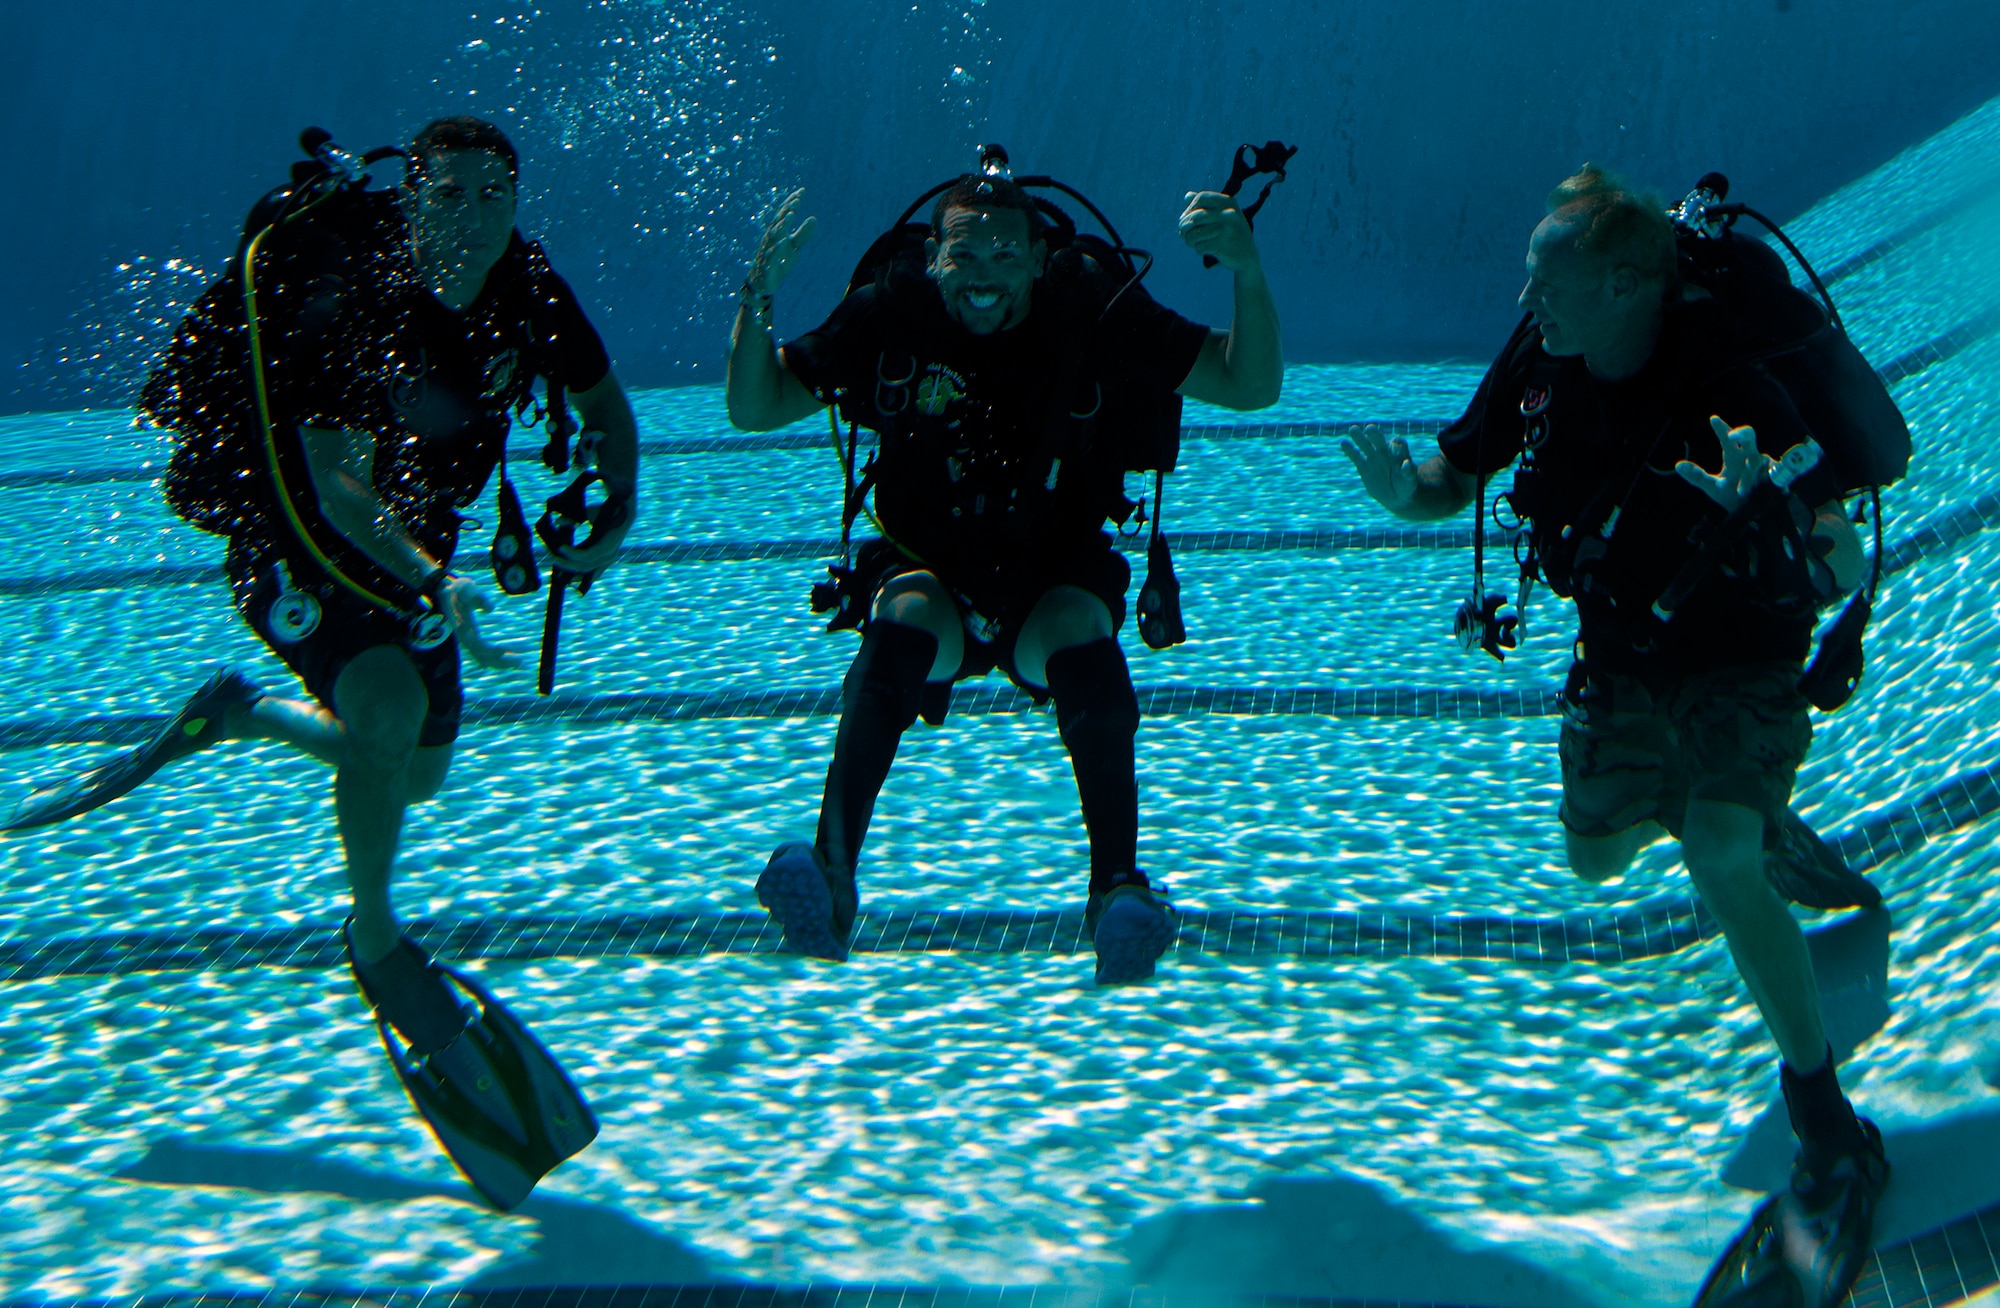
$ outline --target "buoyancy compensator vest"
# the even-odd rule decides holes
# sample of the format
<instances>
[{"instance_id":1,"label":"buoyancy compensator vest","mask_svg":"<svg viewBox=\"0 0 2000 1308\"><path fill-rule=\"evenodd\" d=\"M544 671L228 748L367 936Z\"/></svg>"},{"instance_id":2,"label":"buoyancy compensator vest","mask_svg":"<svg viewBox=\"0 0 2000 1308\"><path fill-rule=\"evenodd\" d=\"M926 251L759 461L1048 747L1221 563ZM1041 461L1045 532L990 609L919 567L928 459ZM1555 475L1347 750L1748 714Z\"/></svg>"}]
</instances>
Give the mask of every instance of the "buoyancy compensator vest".
<instances>
[{"instance_id":1,"label":"buoyancy compensator vest","mask_svg":"<svg viewBox=\"0 0 2000 1308\"><path fill-rule=\"evenodd\" d=\"M1712 172L1669 214L1674 226L1682 284L1715 301L1729 325L1734 347L1726 362L1696 382L1703 385L1738 369L1759 369L1783 387L1830 467L1843 498L1864 492L1871 496L1875 545L1870 578L1829 628L1799 686L1810 702L1828 712L1844 704L1859 683L1863 666L1861 638L1880 584L1883 525L1879 490L1905 476L1912 449L1910 430L1881 379L1848 337L1833 300L1809 262L1777 224L1747 205L1725 203L1728 179ZM1516 616L1500 616L1507 597L1484 593L1484 477L1480 477L1475 533L1474 589L1456 621L1461 643L1501 657L1512 645ZM1569 594L1576 568L1603 540L1583 539L1555 577L1532 549L1517 553L1522 565L1521 605L1534 579L1548 580L1559 593ZM1795 287L1780 256L1770 246L1733 230L1742 215L1756 219L1791 253L1817 294ZM1520 410L1530 425L1529 461L1538 442L1532 437L1542 379L1531 368ZM1622 477L1582 518L1616 520ZM1711 559L1720 552L1712 541L1700 554ZM1524 352L1535 344L1530 332L1520 338ZM1683 596L1691 580L1681 577L1674 586ZM1502 526L1519 531L1519 521Z\"/></svg>"},{"instance_id":2,"label":"buoyancy compensator vest","mask_svg":"<svg viewBox=\"0 0 2000 1308\"><path fill-rule=\"evenodd\" d=\"M1154 261L1148 252L1127 246L1104 214L1084 194L1048 176L1011 174L1003 147L981 146L980 174L1007 177L1022 188L1057 190L1085 207L1104 233L1080 231L1071 215L1045 196L1033 196L1039 219L1035 234L1049 248L1048 265L1034 292L1042 337L1036 359L1042 397L1033 450L993 474L1013 484L971 488L968 492L1024 497L1016 530L1028 530L1060 491L1121 526L1147 523L1146 505L1122 494L1124 472L1154 472L1151 562L1162 581L1141 587L1141 635L1157 649L1185 640L1177 611L1148 623L1148 591L1159 609L1172 580L1170 556L1157 519L1163 479L1178 462L1183 397L1101 375L1095 356L1096 329L1104 317L1127 298L1149 298L1141 282ZM922 311L936 297L927 269L928 222L912 220L921 208L960 180L954 177L919 195L861 257L848 284L848 294L872 287L888 333L875 388L841 393L836 415L849 423L844 445L834 429L846 481L841 564L831 569L833 581L814 588L813 609L833 613L828 629L856 626L866 600L856 592L848 557L852 523L867 510L867 496L902 472L902 460L921 453L915 444L928 408L914 392L925 362L937 347ZM880 447L857 469L857 430L864 427L880 433ZM903 542L893 542L914 558L922 557Z\"/></svg>"},{"instance_id":3,"label":"buoyancy compensator vest","mask_svg":"<svg viewBox=\"0 0 2000 1308\"><path fill-rule=\"evenodd\" d=\"M190 525L274 552L283 562L287 592L294 576L338 587L375 607L409 616L415 629L437 615L406 588L352 575L333 559L347 547L317 520L311 476L292 416L275 407L269 377L273 354L287 339L328 327L337 309L347 260L391 248L407 235L407 223L392 193L368 186L370 167L405 152L384 146L357 157L339 148L322 128L302 132L300 146L310 157L292 164L290 181L263 196L250 211L226 272L193 305L142 389L138 408L152 423L174 434L161 489L172 510ZM530 593L541 584L524 515L505 466L503 443L497 532L491 553L499 586L510 594ZM536 328L521 323L523 359L504 402L518 418L534 404ZM515 235L496 275L536 278L553 274L540 246ZM543 399L550 427L567 453L568 417L560 387L550 384Z\"/></svg>"}]
</instances>

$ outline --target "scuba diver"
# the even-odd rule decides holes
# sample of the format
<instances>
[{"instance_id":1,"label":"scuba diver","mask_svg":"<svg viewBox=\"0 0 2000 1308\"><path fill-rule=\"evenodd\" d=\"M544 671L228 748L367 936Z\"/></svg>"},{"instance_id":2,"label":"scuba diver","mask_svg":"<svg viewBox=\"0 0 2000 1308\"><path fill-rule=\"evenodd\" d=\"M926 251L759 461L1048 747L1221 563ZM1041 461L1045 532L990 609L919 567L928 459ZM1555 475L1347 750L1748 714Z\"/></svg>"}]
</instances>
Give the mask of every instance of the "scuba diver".
<instances>
[{"instance_id":1,"label":"scuba diver","mask_svg":"<svg viewBox=\"0 0 2000 1308\"><path fill-rule=\"evenodd\" d=\"M1171 469L1171 459L1135 446L1178 441L1180 395L1243 411L1274 404L1283 383L1278 317L1248 220L1231 193L1191 192L1178 224L1183 241L1234 274L1234 317L1226 334L1185 319L1147 296L1118 237L1079 236L1065 213L1024 186L1052 186L1092 205L1050 178L1012 178L1002 150L985 146L979 170L942 186L928 224L900 222L870 248L841 302L822 326L779 347L771 332L771 303L814 226L794 191L768 224L743 289L727 365L730 420L742 430L771 430L831 407L849 419L845 521L851 524L872 488L878 532L816 594L815 608L835 612L828 629L859 626L863 642L843 684L843 706L814 841L782 844L757 880L758 899L780 923L788 950L844 960L858 907L857 867L867 826L904 731L919 718L941 724L953 682L998 668L1038 703L1049 700L1072 763L1091 852L1086 918L1100 986L1147 979L1178 929L1165 887L1137 866L1136 695L1119 639L1131 570L1103 527L1133 513L1121 490L1124 469ZM856 478L854 426L880 433L879 451ZM1157 647L1177 638L1149 627L1146 639ZM1158 584L1141 588L1141 619Z\"/></svg>"},{"instance_id":2,"label":"scuba diver","mask_svg":"<svg viewBox=\"0 0 2000 1308\"><path fill-rule=\"evenodd\" d=\"M1818 610L1862 582L1863 551L1842 494L1900 477L1909 455L1907 426L1832 314L1798 290L1768 246L1715 229L1721 177L1705 178L1681 233L1663 205L1590 164L1555 188L1529 246L1522 321L1433 457L1415 464L1405 443L1365 428L1344 444L1372 498L1406 520L1441 520L1484 498L1485 480L1521 460L1505 504L1522 525L1523 571L1575 602L1580 626L1560 726L1561 818L1571 869L1593 883L1620 875L1642 847L1670 833L1781 1054L1780 1083L1799 1146L1788 1190L1766 1201L1702 1288L1699 1305L1793 1304L1832 1308L1866 1265L1876 1204L1889 1172L1878 1129L1857 1115L1839 1086L1803 934L1779 892L1822 906L1875 905L1880 895L1843 865L1821 866L1788 803L1812 734L1807 705L1836 706L1854 685L1825 696L1824 676L1805 668ZM1459 621L1462 644L1498 655L1513 642L1501 604L1478 584ZM1854 470L1871 440L1886 471ZM1759 337L1787 314L1800 319L1798 332Z\"/></svg>"},{"instance_id":3,"label":"scuba diver","mask_svg":"<svg viewBox=\"0 0 2000 1308\"><path fill-rule=\"evenodd\" d=\"M235 669L220 669L151 741L112 763L30 797L8 829L34 827L89 811L127 792L165 765L227 739L279 740L335 768L333 802L353 903L343 933L352 969L405 1086L451 1158L489 1202L512 1209L547 1171L595 1136L595 1120L559 1065L479 983L432 961L399 927L389 887L407 805L437 795L451 761L462 709L460 649L483 667L510 667L512 656L483 640L476 619L492 602L451 564L465 514L499 466L503 485L495 560L509 592L539 585L517 497L505 475L505 439L542 376L552 417L573 400L606 489L589 541L550 552L559 568L587 577L611 563L632 520L638 461L635 419L597 332L541 250L515 231L519 158L511 141L492 123L460 116L426 125L406 152L387 147L356 160L313 128L300 141L314 157L254 209L228 274L197 303L143 392L141 410L176 437L163 489L181 517L228 538L226 569L240 616L298 677L311 700L266 695ZM370 189L365 168L391 155L407 159L401 186Z\"/></svg>"}]
</instances>

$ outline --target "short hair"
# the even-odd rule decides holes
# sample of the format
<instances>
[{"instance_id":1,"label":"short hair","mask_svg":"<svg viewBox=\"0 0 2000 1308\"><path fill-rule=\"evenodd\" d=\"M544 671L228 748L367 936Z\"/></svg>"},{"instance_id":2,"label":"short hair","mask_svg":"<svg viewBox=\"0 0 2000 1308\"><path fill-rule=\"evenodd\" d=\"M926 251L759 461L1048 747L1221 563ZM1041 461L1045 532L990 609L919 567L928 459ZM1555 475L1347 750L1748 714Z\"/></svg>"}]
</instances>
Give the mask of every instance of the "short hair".
<instances>
[{"instance_id":1,"label":"short hair","mask_svg":"<svg viewBox=\"0 0 2000 1308\"><path fill-rule=\"evenodd\" d=\"M1633 267L1644 280L1659 280L1671 287L1678 283L1678 254L1673 230L1661 198L1650 192L1632 189L1619 176L1588 162L1548 193L1548 214L1579 229L1574 248L1620 265Z\"/></svg>"},{"instance_id":2,"label":"short hair","mask_svg":"<svg viewBox=\"0 0 2000 1308\"><path fill-rule=\"evenodd\" d=\"M461 115L434 120L418 132L409 148L409 183L414 186L422 179L431 157L442 152L460 150L486 150L506 161L511 177L518 183L519 153L507 136L493 123L471 116Z\"/></svg>"},{"instance_id":3,"label":"short hair","mask_svg":"<svg viewBox=\"0 0 2000 1308\"><path fill-rule=\"evenodd\" d=\"M933 238L942 240L945 215L954 210L986 211L1017 211L1025 216L1032 239L1043 239L1046 221L1025 189L1007 178L974 174L962 177L940 196L931 214L930 225Z\"/></svg>"}]
</instances>

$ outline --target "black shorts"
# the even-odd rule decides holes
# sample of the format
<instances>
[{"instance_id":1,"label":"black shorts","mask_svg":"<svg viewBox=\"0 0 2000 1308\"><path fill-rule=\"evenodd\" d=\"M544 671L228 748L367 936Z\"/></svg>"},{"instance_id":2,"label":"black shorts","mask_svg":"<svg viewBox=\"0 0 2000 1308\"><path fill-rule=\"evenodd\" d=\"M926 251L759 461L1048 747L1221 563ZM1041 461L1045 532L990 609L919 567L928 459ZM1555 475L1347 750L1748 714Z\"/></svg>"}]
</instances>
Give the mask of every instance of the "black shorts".
<instances>
[{"instance_id":1,"label":"black shorts","mask_svg":"<svg viewBox=\"0 0 2000 1308\"><path fill-rule=\"evenodd\" d=\"M856 571L871 607L882 586L898 575L925 571L937 576L958 605L965 632L965 654L953 681L979 677L997 668L1039 703L1049 695L1045 687L1023 681L1014 664L1014 649L1022 628L1037 603L1055 586L1075 585L1098 597L1110 613L1114 633L1121 628L1127 612L1125 594L1132 580L1129 562L1114 548L1109 533L1099 532L1076 545L1045 555L1024 557L990 569L935 567L914 560L884 539L870 540L857 546Z\"/></svg>"},{"instance_id":2,"label":"black shorts","mask_svg":"<svg viewBox=\"0 0 2000 1308\"><path fill-rule=\"evenodd\" d=\"M335 714L334 687L343 669L356 657L373 647L392 646L405 650L426 689L430 703L417 741L420 747L432 748L452 744L459 732L463 703L459 649L455 636L430 649L412 649L407 619L374 607L338 588L328 587L326 595L314 594L323 609L318 627L298 640L284 641L273 634L269 621L272 606L281 589L275 572L267 572L259 581L236 587L237 610L270 648L296 674L312 696Z\"/></svg>"}]
</instances>

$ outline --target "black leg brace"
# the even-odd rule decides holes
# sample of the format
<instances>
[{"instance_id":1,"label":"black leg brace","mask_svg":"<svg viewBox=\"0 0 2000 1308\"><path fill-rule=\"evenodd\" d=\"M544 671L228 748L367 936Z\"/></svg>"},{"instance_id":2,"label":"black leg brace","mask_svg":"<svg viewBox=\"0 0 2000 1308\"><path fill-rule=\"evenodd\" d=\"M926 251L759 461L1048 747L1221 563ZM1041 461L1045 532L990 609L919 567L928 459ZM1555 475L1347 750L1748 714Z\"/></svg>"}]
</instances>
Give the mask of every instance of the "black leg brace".
<instances>
[{"instance_id":1,"label":"black leg brace","mask_svg":"<svg viewBox=\"0 0 2000 1308\"><path fill-rule=\"evenodd\" d=\"M903 732L917 719L926 679L940 648L936 637L920 628L878 619L869 624L860 649L843 682L843 709L832 762L828 771L816 841L817 849L830 866L854 869L878 795L888 775Z\"/></svg>"},{"instance_id":2,"label":"black leg brace","mask_svg":"<svg viewBox=\"0 0 2000 1308\"><path fill-rule=\"evenodd\" d=\"M1123 651L1113 637L1059 650L1047 659L1046 676L1054 700L1060 735L1070 752L1090 844L1092 893L1136 878L1137 806L1134 740L1139 721L1138 702Z\"/></svg>"}]
</instances>

